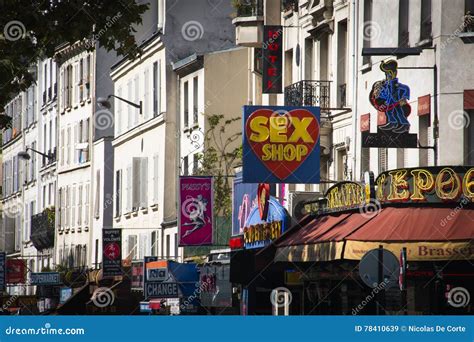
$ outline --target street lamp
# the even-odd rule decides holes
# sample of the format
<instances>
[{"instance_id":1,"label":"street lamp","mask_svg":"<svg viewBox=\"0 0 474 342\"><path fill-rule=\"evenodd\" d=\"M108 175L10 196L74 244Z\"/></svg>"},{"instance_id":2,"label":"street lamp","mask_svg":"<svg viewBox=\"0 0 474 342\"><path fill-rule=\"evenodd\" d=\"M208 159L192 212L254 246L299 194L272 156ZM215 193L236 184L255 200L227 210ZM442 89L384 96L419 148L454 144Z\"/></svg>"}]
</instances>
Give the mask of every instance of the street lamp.
<instances>
[{"instance_id":1,"label":"street lamp","mask_svg":"<svg viewBox=\"0 0 474 342\"><path fill-rule=\"evenodd\" d=\"M139 101L139 104L130 101L115 95L111 94L106 97L107 98L102 97L98 97L96 101L99 105L100 106L109 109L111 108L111 104L109 100L112 97L116 98L134 107L139 109L141 115L142 113L142 101Z\"/></svg>"},{"instance_id":2,"label":"street lamp","mask_svg":"<svg viewBox=\"0 0 474 342\"><path fill-rule=\"evenodd\" d=\"M29 147L27 147L25 151L22 151L18 153L18 157L22 159L27 160L31 159L31 155L27 152L30 151L31 151L38 154L51 160L54 159L54 156L41 152Z\"/></svg>"}]
</instances>

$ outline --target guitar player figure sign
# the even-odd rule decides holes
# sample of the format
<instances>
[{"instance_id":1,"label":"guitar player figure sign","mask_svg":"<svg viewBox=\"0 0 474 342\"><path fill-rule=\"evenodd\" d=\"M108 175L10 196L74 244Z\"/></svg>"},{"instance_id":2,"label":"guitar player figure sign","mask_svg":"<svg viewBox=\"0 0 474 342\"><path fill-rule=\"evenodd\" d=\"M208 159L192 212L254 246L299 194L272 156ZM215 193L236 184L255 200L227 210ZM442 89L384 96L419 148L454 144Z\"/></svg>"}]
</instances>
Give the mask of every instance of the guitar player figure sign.
<instances>
[{"instance_id":1,"label":"guitar player figure sign","mask_svg":"<svg viewBox=\"0 0 474 342\"><path fill-rule=\"evenodd\" d=\"M411 108L408 102L410 98L410 89L407 85L400 83L397 77L398 66L396 60L389 60L380 64L380 69L385 73L385 79L374 83L369 95L369 100L372 105L381 115L385 115L386 119L384 125L378 125L378 133L362 132L362 147L381 147L404 148L417 148L417 134L409 134L410 124L407 118L411 112Z\"/></svg>"}]
</instances>

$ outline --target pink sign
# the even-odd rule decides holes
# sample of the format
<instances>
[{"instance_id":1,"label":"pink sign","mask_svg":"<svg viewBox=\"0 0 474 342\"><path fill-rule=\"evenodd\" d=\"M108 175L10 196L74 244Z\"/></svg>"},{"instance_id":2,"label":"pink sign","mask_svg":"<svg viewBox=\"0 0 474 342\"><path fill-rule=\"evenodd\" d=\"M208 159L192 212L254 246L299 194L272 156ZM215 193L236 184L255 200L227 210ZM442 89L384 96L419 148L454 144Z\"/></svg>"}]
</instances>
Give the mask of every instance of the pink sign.
<instances>
[{"instance_id":1,"label":"pink sign","mask_svg":"<svg viewBox=\"0 0 474 342\"><path fill-rule=\"evenodd\" d=\"M208 245L213 243L213 182L212 177L204 177L182 176L179 181L180 195L179 230L179 246L193 246Z\"/></svg>"}]
</instances>

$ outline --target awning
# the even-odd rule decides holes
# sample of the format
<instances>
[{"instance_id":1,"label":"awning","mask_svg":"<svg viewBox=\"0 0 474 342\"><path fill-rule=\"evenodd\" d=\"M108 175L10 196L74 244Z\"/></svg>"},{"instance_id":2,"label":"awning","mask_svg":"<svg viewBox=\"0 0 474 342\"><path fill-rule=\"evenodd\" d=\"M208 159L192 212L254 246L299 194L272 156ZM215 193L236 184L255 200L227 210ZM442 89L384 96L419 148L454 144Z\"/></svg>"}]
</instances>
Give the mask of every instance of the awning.
<instances>
[{"instance_id":1,"label":"awning","mask_svg":"<svg viewBox=\"0 0 474 342\"><path fill-rule=\"evenodd\" d=\"M375 215L364 214L359 212L332 214L317 217L296 231L277 243L277 249L274 260L292 262L321 261L328 261L344 259L353 260L360 260L367 251L382 246L398 255L403 247L407 248L408 259L414 261L445 260L459 260L474 259L474 210L457 208L421 207L386 207Z\"/></svg>"}]
</instances>

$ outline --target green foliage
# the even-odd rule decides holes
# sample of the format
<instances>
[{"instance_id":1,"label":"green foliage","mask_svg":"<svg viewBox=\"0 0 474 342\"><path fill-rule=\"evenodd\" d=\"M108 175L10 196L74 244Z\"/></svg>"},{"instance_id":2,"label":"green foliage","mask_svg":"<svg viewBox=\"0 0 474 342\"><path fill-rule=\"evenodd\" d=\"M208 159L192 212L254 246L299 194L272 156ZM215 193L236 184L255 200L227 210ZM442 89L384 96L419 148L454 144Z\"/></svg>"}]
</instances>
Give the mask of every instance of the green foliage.
<instances>
[{"instance_id":1,"label":"green foliage","mask_svg":"<svg viewBox=\"0 0 474 342\"><path fill-rule=\"evenodd\" d=\"M240 120L240 117L225 119L224 115L207 115L208 129L204 138L204 144L205 148L204 153L198 154L199 166L196 175L212 175L214 179L214 209L217 216L230 217L232 213L232 177L235 167L240 165L242 156L242 147L240 143L236 148L236 141L242 136L241 132L232 133L227 131L231 124Z\"/></svg>"},{"instance_id":2,"label":"green foliage","mask_svg":"<svg viewBox=\"0 0 474 342\"><path fill-rule=\"evenodd\" d=\"M72 43L86 39L96 42L109 51L114 49L118 55L136 57L139 52L133 35L135 31L134 26L142 22L141 15L148 9L148 4L142 4L132 0L81 0L41 1L43 0L21 1L5 0L1 2L0 31L0 110L14 96L20 92L26 90L34 81L34 71L30 68L38 59L53 56L56 48L60 45L66 43ZM94 48L95 44L90 44L90 49Z\"/></svg>"}]
</instances>

